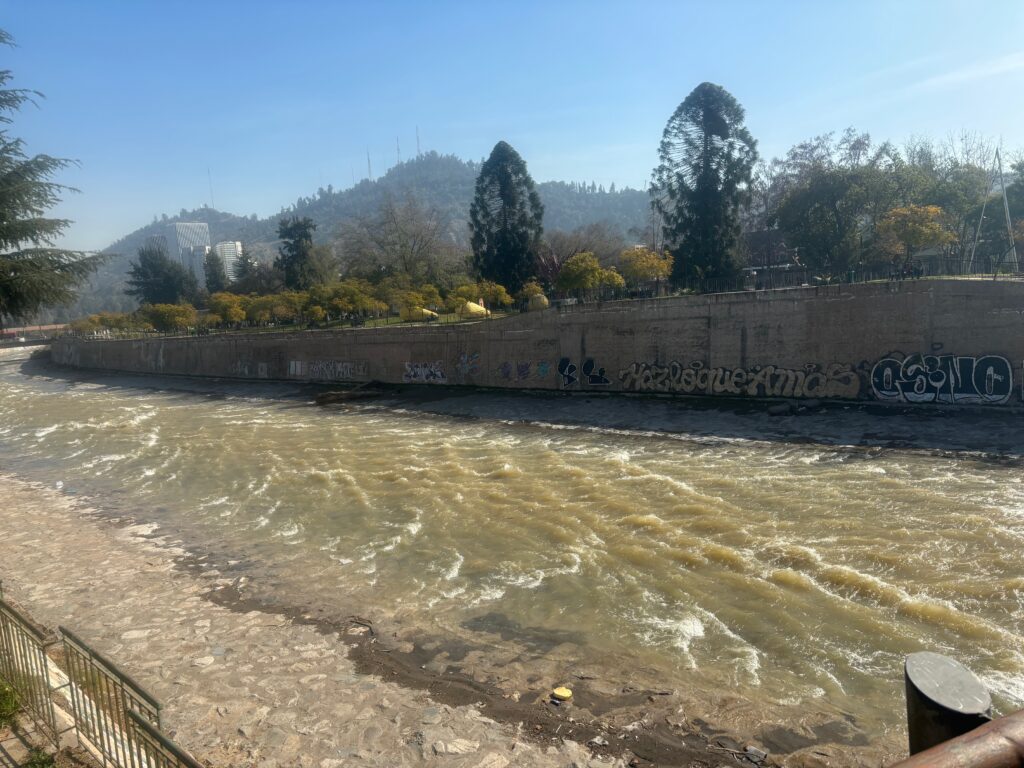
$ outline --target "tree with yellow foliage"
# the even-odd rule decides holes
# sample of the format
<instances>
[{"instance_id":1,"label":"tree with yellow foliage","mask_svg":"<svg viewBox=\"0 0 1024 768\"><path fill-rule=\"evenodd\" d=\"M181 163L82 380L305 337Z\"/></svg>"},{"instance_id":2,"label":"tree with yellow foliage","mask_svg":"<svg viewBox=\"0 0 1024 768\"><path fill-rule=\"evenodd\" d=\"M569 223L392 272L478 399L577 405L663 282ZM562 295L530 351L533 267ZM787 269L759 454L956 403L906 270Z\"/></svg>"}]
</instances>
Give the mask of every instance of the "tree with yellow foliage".
<instances>
[{"instance_id":1,"label":"tree with yellow foliage","mask_svg":"<svg viewBox=\"0 0 1024 768\"><path fill-rule=\"evenodd\" d=\"M170 331L181 330L197 325L197 312L191 304L152 304L141 307L138 313L158 331Z\"/></svg>"},{"instance_id":2,"label":"tree with yellow foliage","mask_svg":"<svg viewBox=\"0 0 1024 768\"><path fill-rule=\"evenodd\" d=\"M625 282L622 276L616 270L602 268L596 256L589 252L578 253L567 259L557 277L556 286L559 290L568 291L590 290L601 287L621 288L625 286Z\"/></svg>"},{"instance_id":3,"label":"tree with yellow foliage","mask_svg":"<svg viewBox=\"0 0 1024 768\"><path fill-rule=\"evenodd\" d=\"M627 283L634 286L647 282L665 280L671 275L673 260L671 253L667 251L659 254L643 246L638 246L623 251L621 255L621 267L622 275Z\"/></svg>"},{"instance_id":4,"label":"tree with yellow foliage","mask_svg":"<svg viewBox=\"0 0 1024 768\"><path fill-rule=\"evenodd\" d=\"M223 322L234 325L240 323L245 320L247 298L236 294L225 292L216 292L209 297L208 306L210 311L220 317Z\"/></svg>"},{"instance_id":5,"label":"tree with yellow foliage","mask_svg":"<svg viewBox=\"0 0 1024 768\"><path fill-rule=\"evenodd\" d=\"M458 286L449 293L446 305L450 311L455 311L462 305L468 302L475 303L482 300L485 307L492 309L509 306L513 303L513 299L504 286L489 280L483 280L477 283L469 283Z\"/></svg>"},{"instance_id":6,"label":"tree with yellow foliage","mask_svg":"<svg viewBox=\"0 0 1024 768\"><path fill-rule=\"evenodd\" d=\"M912 204L890 210L877 225L876 232L882 239L883 247L893 254L893 261L898 262L902 257L903 267L908 267L914 253L923 249L953 243L957 239L945 226L944 213L941 207L934 205L917 206Z\"/></svg>"}]
</instances>

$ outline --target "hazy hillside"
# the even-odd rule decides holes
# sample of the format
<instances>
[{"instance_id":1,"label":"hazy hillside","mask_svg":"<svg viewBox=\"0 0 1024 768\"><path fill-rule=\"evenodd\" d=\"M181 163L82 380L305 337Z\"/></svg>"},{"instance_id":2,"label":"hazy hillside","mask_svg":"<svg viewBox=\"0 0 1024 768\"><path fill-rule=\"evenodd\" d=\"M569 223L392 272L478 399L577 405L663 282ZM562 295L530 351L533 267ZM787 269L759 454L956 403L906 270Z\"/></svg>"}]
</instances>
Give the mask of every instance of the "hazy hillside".
<instances>
[{"instance_id":1,"label":"hazy hillside","mask_svg":"<svg viewBox=\"0 0 1024 768\"><path fill-rule=\"evenodd\" d=\"M447 218L449 237L468 248L468 213L480 164L432 152L394 166L382 177L374 181L364 180L345 190L321 189L313 196L301 198L267 218L243 217L209 208L185 211L174 217L165 216L121 238L105 250L111 257L71 308L54 310L39 319L60 321L103 310L125 311L134 308L135 302L123 294L124 280L130 262L148 237L163 232L167 224L179 221L200 221L209 224L212 241L240 240L261 258L270 259L274 253L278 220L285 215L308 216L318 224L317 238L323 242L332 240L340 224L355 217L373 214L386 197L414 196L423 204L437 209ZM544 230L568 230L602 220L628 236L629 229L643 227L649 204L647 193L637 190L606 191L593 185L561 182L538 183L538 190L545 207Z\"/></svg>"}]
</instances>

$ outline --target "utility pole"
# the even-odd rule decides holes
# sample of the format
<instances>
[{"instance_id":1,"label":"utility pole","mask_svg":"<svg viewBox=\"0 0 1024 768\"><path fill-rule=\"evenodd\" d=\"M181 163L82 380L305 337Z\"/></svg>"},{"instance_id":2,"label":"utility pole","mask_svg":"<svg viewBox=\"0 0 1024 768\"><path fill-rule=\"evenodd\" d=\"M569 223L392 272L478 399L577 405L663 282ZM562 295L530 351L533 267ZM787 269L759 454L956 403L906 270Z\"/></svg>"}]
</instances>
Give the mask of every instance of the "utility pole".
<instances>
[{"instance_id":1,"label":"utility pole","mask_svg":"<svg viewBox=\"0 0 1024 768\"><path fill-rule=\"evenodd\" d=\"M420 140L418 128L418 124L416 127L416 147L417 157L421 157Z\"/></svg>"},{"instance_id":2,"label":"utility pole","mask_svg":"<svg viewBox=\"0 0 1024 768\"><path fill-rule=\"evenodd\" d=\"M367 159L368 177L370 181L373 181L372 170L370 158L370 153L367 147Z\"/></svg>"}]
</instances>

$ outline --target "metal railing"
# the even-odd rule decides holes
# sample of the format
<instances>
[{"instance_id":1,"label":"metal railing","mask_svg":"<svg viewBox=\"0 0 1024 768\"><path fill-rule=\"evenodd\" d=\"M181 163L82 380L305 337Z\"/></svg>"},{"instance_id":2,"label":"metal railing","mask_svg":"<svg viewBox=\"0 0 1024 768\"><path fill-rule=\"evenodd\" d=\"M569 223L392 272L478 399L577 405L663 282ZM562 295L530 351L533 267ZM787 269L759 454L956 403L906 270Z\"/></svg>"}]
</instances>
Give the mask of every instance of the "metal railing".
<instances>
[{"instance_id":1,"label":"metal railing","mask_svg":"<svg viewBox=\"0 0 1024 768\"><path fill-rule=\"evenodd\" d=\"M165 736L139 713L132 710L128 712L135 738L134 742L136 765L145 766L149 768L203 768L200 764Z\"/></svg>"},{"instance_id":2,"label":"metal railing","mask_svg":"<svg viewBox=\"0 0 1024 768\"><path fill-rule=\"evenodd\" d=\"M74 730L79 742L106 765L118 768L203 768L200 764L161 732L161 705L155 698L102 654L93 649L67 628L59 627L64 664L59 665L47 656L47 649L56 643L3 598L0 581L0 678L14 690L20 704L35 722L38 731L55 746L59 746L62 734ZM71 725L61 730L58 722Z\"/></svg>"},{"instance_id":3,"label":"metal railing","mask_svg":"<svg viewBox=\"0 0 1024 768\"><path fill-rule=\"evenodd\" d=\"M5 600L0 599L0 676L14 689L22 706L29 710L44 736L55 744L60 740L49 677L49 668L45 649L48 644L44 635Z\"/></svg>"},{"instance_id":4,"label":"metal railing","mask_svg":"<svg viewBox=\"0 0 1024 768\"><path fill-rule=\"evenodd\" d=\"M84 735L103 755L104 760L125 768L144 768L149 764L138 760L141 746L135 720L139 718L159 730L161 705L129 676L120 670L100 653L92 649L67 628L60 627L76 730L80 737Z\"/></svg>"}]
</instances>

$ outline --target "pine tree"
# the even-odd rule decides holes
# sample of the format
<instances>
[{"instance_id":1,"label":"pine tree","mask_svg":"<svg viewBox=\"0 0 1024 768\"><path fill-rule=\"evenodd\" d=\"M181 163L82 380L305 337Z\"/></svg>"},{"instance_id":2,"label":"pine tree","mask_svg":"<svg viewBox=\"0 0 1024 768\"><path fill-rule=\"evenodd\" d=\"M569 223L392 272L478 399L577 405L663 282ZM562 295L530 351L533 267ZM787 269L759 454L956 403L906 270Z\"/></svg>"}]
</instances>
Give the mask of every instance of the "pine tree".
<instances>
[{"instance_id":1,"label":"pine tree","mask_svg":"<svg viewBox=\"0 0 1024 768\"><path fill-rule=\"evenodd\" d=\"M495 146L490 156L483 164L476 182L475 195L470 210L471 243L475 266L483 279L498 283L514 293L519 291L525 282L535 275L535 259L542 233L543 206L522 157L506 142L500 141Z\"/></svg>"},{"instance_id":2,"label":"pine tree","mask_svg":"<svg viewBox=\"0 0 1024 768\"><path fill-rule=\"evenodd\" d=\"M278 238L283 241L279 249L279 255L275 260L274 265L283 275L285 286L293 290L302 290L308 287L306 277L307 267L313 253L313 233L316 229L316 225L311 218L290 217L280 220L278 228Z\"/></svg>"},{"instance_id":3,"label":"pine tree","mask_svg":"<svg viewBox=\"0 0 1024 768\"><path fill-rule=\"evenodd\" d=\"M204 274L206 286L206 290L210 293L214 293L224 291L228 283L226 272L223 260L216 251L211 249L206 255L204 259Z\"/></svg>"},{"instance_id":4,"label":"pine tree","mask_svg":"<svg viewBox=\"0 0 1024 768\"><path fill-rule=\"evenodd\" d=\"M6 87L13 77L9 70L0 70L0 326L5 318L28 318L47 305L70 303L75 297L75 290L99 265L101 257L56 247L55 243L71 222L65 219L47 218L44 213L59 202L62 193L75 190L51 180L57 173L74 163L69 160L43 155L30 156L26 154L23 140L10 136L5 126L13 122L13 116L26 102L31 103L41 95L34 91ZM0 45L13 45L12 37L0 29Z\"/></svg>"},{"instance_id":5,"label":"pine tree","mask_svg":"<svg viewBox=\"0 0 1024 768\"><path fill-rule=\"evenodd\" d=\"M744 110L734 97L720 86L706 82L696 87L679 106L666 125L659 151L660 164L653 173L653 205L663 219L663 233L674 257L672 281L677 285L690 278L729 278L737 273L733 257L739 238L739 209L746 197L757 155L755 141L744 126Z\"/></svg>"},{"instance_id":6,"label":"pine tree","mask_svg":"<svg viewBox=\"0 0 1024 768\"><path fill-rule=\"evenodd\" d=\"M258 270L259 264L255 258L251 255L248 249L243 247L242 251L234 265L233 273L231 276L233 282L239 282L244 281L253 276Z\"/></svg>"},{"instance_id":7,"label":"pine tree","mask_svg":"<svg viewBox=\"0 0 1024 768\"><path fill-rule=\"evenodd\" d=\"M131 264L126 282L128 286L125 293L138 299L144 304L174 304L193 301L199 291L196 279L192 272L170 258L162 246L152 244L148 244L139 248L136 262Z\"/></svg>"}]
</instances>

